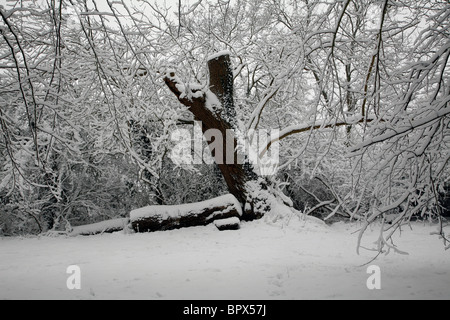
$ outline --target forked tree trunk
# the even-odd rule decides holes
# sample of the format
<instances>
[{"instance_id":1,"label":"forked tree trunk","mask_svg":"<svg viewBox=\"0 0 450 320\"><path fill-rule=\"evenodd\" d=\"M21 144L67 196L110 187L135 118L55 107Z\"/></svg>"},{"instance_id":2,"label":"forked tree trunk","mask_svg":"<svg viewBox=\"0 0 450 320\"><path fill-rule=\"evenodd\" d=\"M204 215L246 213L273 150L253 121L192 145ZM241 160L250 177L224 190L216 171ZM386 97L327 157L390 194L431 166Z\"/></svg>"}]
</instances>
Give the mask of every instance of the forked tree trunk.
<instances>
[{"instance_id":1,"label":"forked tree trunk","mask_svg":"<svg viewBox=\"0 0 450 320\"><path fill-rule=\"evenodd\" d=\"M242 219L248 221L261 218L268 209L264 199L255 198L253 190L249 190L249 182L253 182L253 186L258 185L262 190L265 186L259 184L259 178L248 161L247 155L239 152L237 148L236 131L236 113L233 94L233 71L230 56L227 52L211 57L208 62L209 74L209 93L203 93L197 91L187 92L180 90L182 88L180 81L174 72L170 72L165 78L165 83L183 105L187 106L196 120L202 122L202 130L204 134L209 130L214 129L221 131L223 139L222 144L223 150L214 149L213 157L218 165L231 194L235 196L242 205L244 210ZM221 104L215 108L210 106L211 92Z\"/></svg>"},{"instance_id":2,"label":"forked tree trunk","mask_svg":"<svg viewBox=\"0 0 450 320\"><path fill-rule=\"evenodd\" d=\"M164 80L166 84L182 104L186 106L193 115L195 120L202 123L202 131L211 148L212 154L222 174L230 192L237 200L241 214L239 216L240 220L249 221L261 218L270 208L261 192L254 192L255 188L263 190L264 186L248 160L248 156L237 149L236 128L236 113L233 95L233 72L229 53L222 53L209 58L208 65L210 77L209 82L209 90L192 90L184 86L174 71L167 74ZM150 207L145 215L138 215L134 212L131 220L135 230L139 232L163 230L186 227L205 225L214 221L216 216L220 219L236 216L235 210L230 210L229 204L224 206L219 204L215 207L201 208L197 210L179 210L179 214L174 216L161 214L164 208ZM218 130L223 141L208 141L210 130ZM201 203L191 205L192 208L198 208ZM177 207L171 208L178 211ZM222 145L222 149L216 147ZM183 204L180 208L186 208ZM223 214L225 208L226 214Z\"/></svg>"}]
</instances>

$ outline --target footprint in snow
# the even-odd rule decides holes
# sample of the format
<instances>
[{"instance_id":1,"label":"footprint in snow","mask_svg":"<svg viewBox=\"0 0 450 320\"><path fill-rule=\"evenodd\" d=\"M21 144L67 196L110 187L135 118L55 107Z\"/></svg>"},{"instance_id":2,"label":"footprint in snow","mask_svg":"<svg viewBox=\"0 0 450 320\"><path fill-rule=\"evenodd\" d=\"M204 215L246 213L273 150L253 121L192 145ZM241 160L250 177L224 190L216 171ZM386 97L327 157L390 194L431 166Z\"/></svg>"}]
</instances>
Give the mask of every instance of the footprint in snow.
<instances>
[{"instance_id":1,"label":"footprint in snow","mask_svg":"<svg viewBox=\"0 0 450 320\"><path fill-rule=\"evenodd\" d=\"M286 295L285 291L281 290L275 290L269 293L269 295L273 297L277 297L284 296Z\"/></svg>"},{"instance_id":2,"label":"footprint in snow","mask_svg":"<svg viewBox=\"0 0 450 320\"><path fill-rule=\"evenodd\" d=\"M284 286L283 279L284 278L283 274L277 274L276 276L269 280L269 284L273 285L277 287L282 288Z\"/></svg>"}]
</instances>

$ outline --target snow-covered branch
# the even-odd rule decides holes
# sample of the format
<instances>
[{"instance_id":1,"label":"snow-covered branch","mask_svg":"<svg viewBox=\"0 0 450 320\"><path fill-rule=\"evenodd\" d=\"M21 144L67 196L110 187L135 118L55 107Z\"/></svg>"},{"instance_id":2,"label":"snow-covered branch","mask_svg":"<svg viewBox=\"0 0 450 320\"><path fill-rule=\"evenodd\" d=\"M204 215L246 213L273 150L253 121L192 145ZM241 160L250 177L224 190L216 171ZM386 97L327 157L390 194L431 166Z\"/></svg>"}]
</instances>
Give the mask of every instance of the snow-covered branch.
<instances>
[{"instance_id":1,"label":"snow-covered branch","mask_svg":"<svg viewBox=\"0 0 450 320\"><path fill-rule=\"evenodd\" d=\"M273 144L286 138L293 135L312 131L322 129L327 129L340 127L347 126L351 126L357 124L362 124L371 122L376 120L374 119L367 119L359 117L351 118L343 121L330 120L321 122L317 122L314 124L302 124L289 126L280 131L277 136L273 136L266 146L261 150L260 156L262 157L270 148Z\"/></svg>"},{"instance_id":2,"label":"snow-covered branch","mask_svg":"<svg viewBox=\"0 0 450 320\"><path fill-rule=\"evenodd\" d=\"M420 119L409 119L397 125L390 130L391 132L386 133L367 140L358 145L351 148L350 151L355 152L373 145L379 143L383 142L396 137L401 136L415 130L431 124L432 123L440 120L450 114L450 107L447 106L450 101L450 95L442 100L437 107L435 111L430 111L430 114Z\"/></svg>"}]
</instances>

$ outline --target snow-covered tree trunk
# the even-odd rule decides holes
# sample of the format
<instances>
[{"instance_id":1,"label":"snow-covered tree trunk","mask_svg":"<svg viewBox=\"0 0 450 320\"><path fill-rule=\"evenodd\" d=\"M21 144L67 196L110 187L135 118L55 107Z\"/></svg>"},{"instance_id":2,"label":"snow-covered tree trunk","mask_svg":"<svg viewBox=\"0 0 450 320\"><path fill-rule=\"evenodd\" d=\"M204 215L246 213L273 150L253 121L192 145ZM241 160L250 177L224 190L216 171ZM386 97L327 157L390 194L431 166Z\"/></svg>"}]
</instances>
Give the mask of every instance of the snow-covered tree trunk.
<instances>
[{"instance_id":1,"label":"snow-covered tree trunk","mask_svg":"<svg viewBox=\"0 0 450 320\"><path fill-rule=\"evenodd\" d=\"M130 215L131 225L136 232L148 232L172 230L186 227L203 226L216 221L226 221L227 219L234 218L240 219L242 215L242 211L241 206L234 196L229 194L221 197L194 204L186 204L171 206L150 206L131 211ZM218 228L223 225L219 224Z\"/></svg>"},{"instance_id":2,"label":"snow-covered tree trunk","mask_svg":"<svg viewBox=\"0 0 450 320\"><path fill-rule=\"evenodd\" d=\"M236 114L233 96L233 71L229 52L221 52L207 59L210 77L208 89L193 89L185 87L174 71L169 71L165 78L165 83L183 105L187 106L196 120L202 123L202 130L209 143L214 158L226 182L230 193L236 197L244 209L242 220L249 221L260 218L270 209L261 193L257 189L265 189L263 180L254 171L248 160L248 156L238 148L237 137ZM221 132L220 136L224 139L219 143L210 140L209 133L214 131Z\"/></svg>"}]
</instances>

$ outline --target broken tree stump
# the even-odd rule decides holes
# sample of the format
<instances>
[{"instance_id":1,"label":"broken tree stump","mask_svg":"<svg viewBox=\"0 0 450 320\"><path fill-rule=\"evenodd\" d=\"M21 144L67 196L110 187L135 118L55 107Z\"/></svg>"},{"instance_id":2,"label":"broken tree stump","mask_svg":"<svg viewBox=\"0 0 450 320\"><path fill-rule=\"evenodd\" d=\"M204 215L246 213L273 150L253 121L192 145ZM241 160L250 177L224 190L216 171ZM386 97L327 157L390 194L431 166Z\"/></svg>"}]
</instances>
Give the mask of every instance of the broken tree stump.
<instances>
[{"instance_id":1,"label":"broken tree stump","mask_svg":"<svg viewBox=\"0 0 450 320\"><path fill-rule=\"evenodd\" d=\"M194 83L193 86L186 87L173 69L168 71L164 79L167 86L178 99L180 103L187 107L193 115L195 120L202 123L202 131L212 151L214 151L214 158L228 187L228 191L241 203L243 207L247 204L248 210L244 210L241 220L250 221L263 217L266 211L261 199L252 197L256 190L249 190L249 182L253 185L258 183L260 176L254 172L250 159L250 155L238 148L238 136L236 112L233 94L233 82L234 78L230 51L223 51L208 57L209 81L209 87L202 90L194 90L189 87L198 87L198 83ZM209 139L205 135L210 129L220 132L222 139L219 143L214 139ZM222 147L216 148L216 144ZM260 186L260 191L264 187Z\"/></svg>"},{"instance_id":2,"label":"broken tree stump","mask_svg":"<svg viewBox=\"0 0 450 320\"><path fill-rule=\"evenodd\" d=\"M201 226L205 226L217 220L231 218L236 218L240 219L242 215L242 207L238 200L233 195L229 194L224 196L203 202L171 206L150 206L132 211L130 217L132 228L137 232L150 232L172 230L188 227Z\"/></svg>"}]
</instances>

